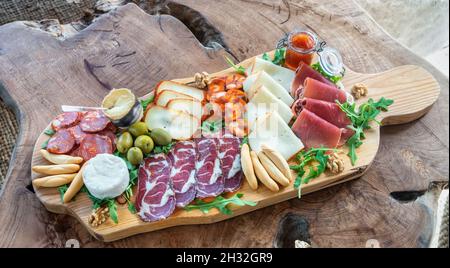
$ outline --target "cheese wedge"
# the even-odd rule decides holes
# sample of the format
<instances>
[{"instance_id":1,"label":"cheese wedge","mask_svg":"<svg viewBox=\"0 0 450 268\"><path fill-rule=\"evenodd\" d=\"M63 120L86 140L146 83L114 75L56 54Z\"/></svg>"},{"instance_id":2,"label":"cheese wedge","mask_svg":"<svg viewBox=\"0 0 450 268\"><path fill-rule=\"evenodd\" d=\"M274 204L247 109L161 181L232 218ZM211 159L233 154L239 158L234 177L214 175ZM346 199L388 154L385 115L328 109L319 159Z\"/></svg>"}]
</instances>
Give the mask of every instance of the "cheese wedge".
<instances>
[{"instance_id":1,"label":"cheese wedge","mask_svg":"<svg viewBox=\"0 0 450 268\"><path fill-rule=\"evenodd\" d=\"M277 112L270 112L263 117L259 117L253 130L248 136L251 149L252 150L258 153L262 151L262 145L265 145L271 148L275 148L287 161L304 148L304 146L300 139L295 135L287 124Z\"/></svg>"},{"instance_id":2,"label":"cheese wedge","mask_svg":"<svg viewBox=\"0 0 450 268\"><path fill-rule=\"evenodd\" d=\"M170 109L188 113L196 117L197 118L201 119L202 115L202 103L194 99L172 99L167 103L166 107Z\"/></svg>"},{"instance_id":3,"label":"cheese wedge","mask_svg":"<svg viewBox=\"0 0 450 268\"><path fill-rule=\"evenodd\" d=\"M294 100L289 93L285 90L283 86L282 86L269 75L264 71L262 71L255 74L251 75L251 77L247 78L244 84L244 90L249 98L251 98L259 87L264 86L277 98L282 101L287 105L290 106L293 104Z\"/></svg>"},{"instance_id":4,"label":"cheese wedge","mask_svg":"<svg viewBox=\"0 0 450 268\"><path fill-rule=\"evenodd\" d=\"M291 85L293 81L295 76L295 72L291 70L274 64L261 58L257 57L251 71L252 75L263 70L282 86L287 91L285 92L290 92Z\"/></svg>"},{"instance_id":5,"label":"cheese wedge","mask_svg":"<svg viewBox=\"0 0 450 268\"><path fill-rule=\"evenodd\" d=\"M256 122L258 118L263 117L267 114L271 112L275 111L274 106L269 105L262 103L264 104L255 104L251 102L249 102L246 106L246 111L245 118L247 119L248 129L251 131L253 129Z\"/></svg>"},{"instance_id":6,"label":"cheese wedge","mask_svg":"<svg viewBox=\"0 0 450 268\"><path fill-rule=\"evenodd\" d=\"M294 115L291 110L290 107L283 102L276 98L273 94L269 92L265 86L262 86L257 89L256 89L254 94L252 98L251 97L250 102L259 107L264 104L271 107L271 109L273 109L278 112L278 113L286 123L289 123L292 118Z\"/></svg>"},{"instance_id":7,"label":"cheese wedge","mask_svg":"<svg viewBox=\"0 0 450 268\"><path fill-rule=\"evenodd\" d=\"M171 100L186 99L191 100L195 100L195 99L188 95L180 93L175 91L169 90L163 90L156 95L155 101L156 105L161 106L167 106L167 105Z\"/></svg>"},{"instance_id":8,"label":"cheese wedge","mask_svg":"<svg viewBox=\"0 0 450 268\"><path fill-rule=\"evenodd\" d=\"M203 101L203 100L205 96L205 91L192 87L181 84L171 81L161 81L157 86L155 91L157 96L161 91L168 90L177 92L183 94L188 95L193 98L198 100L199 101Z\"/></svg>"}]
</instances>

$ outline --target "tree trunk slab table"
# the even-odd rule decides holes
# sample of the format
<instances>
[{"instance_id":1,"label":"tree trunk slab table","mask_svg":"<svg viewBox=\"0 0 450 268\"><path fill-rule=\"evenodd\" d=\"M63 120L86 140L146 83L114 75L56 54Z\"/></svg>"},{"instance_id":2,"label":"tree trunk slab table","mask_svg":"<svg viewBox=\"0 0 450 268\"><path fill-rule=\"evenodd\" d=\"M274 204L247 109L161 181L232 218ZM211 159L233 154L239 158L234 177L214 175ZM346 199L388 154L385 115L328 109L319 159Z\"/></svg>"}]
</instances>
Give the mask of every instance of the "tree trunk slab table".
<instances>
[{"instance_id":1,"label":"tree trunk slab table","mask_svg":"<svg viewBox=\"0 0 450 268\"><path fill-rule=\"evenodd\" d=\"M64 247L68 239L77 239L82 247L293 247L295 240L308 241L315 247L364 247L374 241L381 247L428 247L434 227L434 212L427 196L432 195L432 188L448 182L449 112L448 80L438 70L397 43L386 33L352 0L322 2L318 1L176 0L153 7L164 15L149 15L134 4L129 4L105 15L77 35L63 41L18 22L0 26L0 96L13 107L20 122L20 133L5 184L0 197L0 247ZM60 104L93 106L112 88L125 87L132 89L137 96L145 95L161 80L192 76L196 72L207 71L211 73L227 67L222 55L228 55L239 61L273 49L279 38L296 27L309 27L332 46L340 50L348 67L361 73L380 72L397 66L411 64L421 66L434 75L442 89L439 99L425 116L409 124L382 127L380 149L371 168L359 179L259 210L225 221L207 225L180 226L134 236L111 243L97 241L73 217L49 213L32 192L30 163L33 147L39 134L60 110Z\"/></svg>"}]
</instances>

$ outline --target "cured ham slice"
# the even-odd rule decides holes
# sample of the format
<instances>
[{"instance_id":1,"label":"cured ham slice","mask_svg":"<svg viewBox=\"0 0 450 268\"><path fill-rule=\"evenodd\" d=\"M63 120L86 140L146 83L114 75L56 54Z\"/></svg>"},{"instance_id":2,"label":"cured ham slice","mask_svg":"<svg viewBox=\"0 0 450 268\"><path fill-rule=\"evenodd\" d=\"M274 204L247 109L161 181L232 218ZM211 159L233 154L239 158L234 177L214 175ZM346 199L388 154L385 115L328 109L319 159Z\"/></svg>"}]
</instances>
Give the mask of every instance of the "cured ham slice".
<instances>
[{"instance_id":1,"label":"cured ham slice","mask_svg":"<svg viewBox=\"0 0 450 268\"><path fill-rule=\"evenodd\" d=\"M292 127L293 132L300 138L304 145L308 148L317 148L321 147L334 148L338 146L341 136L341 129L321 118L315 114L305 109L300 113L300 114L294 123Z\"/></svg>"},{"instance_id":2,"label":"cured ham slice","mask_svg":"<svg viewBox=\"0 0 450 268\"><path fill-rule=\"evenodd\" d=\"M306 78L304 85L303 91L301 95L302 98L309 98L321 100L330 102L335 103L336 100L339 100L339 102L343 103L347 101L347 97L346 92L342 90L335 87L311 78Z\"/></svg>"},{"instance_id":3,"label":"cured ham slice","mask_svg":"<svg viewBox=\"0 0 450 268\"><path fill-rule=\"evenodd\" d=\"M192 201L194 200L196 193L196 173L195 166L197 150L196 149L196 143L193 141L181 141L176 143L169 154L169 158L171 159L172 166L171 168L170 179L176 199L176 205L179 207L184 207Z\"/></svg>"},{"instance_id":4,"label":"cured ham slice","mask_svg":"<svg viewBox=\"0 0 450 268\"><path fill-rule=\"evenodd\" d=\"M197 154L196 169L197 183L196 187L197 193L197 197L202 198L209 197L213 197L217 196L223 192L224 188L224 179L222 175L221 165L219 156L218 139L210 138L201 138L196 140L197 148Z\"/></svg>"},{"instance_id":5,"label":"cured ham slice","mask_svg":"<svg viewBox=\"0 0 450 268\"><path fill-rule=\"evenodd\" d=\"M172 189L170 183L171 162L169 157L164 154L158 154L147 158L146 158L139 168L138 179L138 187L136 200L135 204L139 215L143 221L155 221L164 219L171 215L176 207L175 194Z\"/></svg>"},{"instance_id":6,"label":"cured ham slice","mask_svg":"<svg viewBox=\"0 0 450 268\"><path fill-rule=\"evenodd\" d=\"M240 155L240 146L241 140L237 137L230 134L226 134L221 138L219 140L219 156L221 160L221 164L222 174L224 181L224 192L234 192L240 187L242 179L242 175Z\"/></svg>"},{"instance_id":7,"label":"cured ham slice","mask_svg":"<svg viewBox=\"0 0 450 268\"><path fill-rule=\"evenodd\" d=\"M352 124L351 120L347 116L336 103L328 102L309 98L305 98L300 100L296 105L292 107L295 112L298 116L302 110L305 109L315 114L330 123L340 128L346 128L347 126Z\"/></svg>"},{"instance_id":8,"label":"cured ham slice","mask_svg":"<svg viewBox=\"0 0 450 268\"><path fill-rule=\"evenodd\" d=\"M306 79L307 78L311 78L331 86L336 87L332 82L327 79L322 75L307 64L304 64L302 61L296 71L295 77L292 84L291 89L291 96L296 97L296 93L300 87L300 91L303 86Z\"/></svg>"}]
</instances>

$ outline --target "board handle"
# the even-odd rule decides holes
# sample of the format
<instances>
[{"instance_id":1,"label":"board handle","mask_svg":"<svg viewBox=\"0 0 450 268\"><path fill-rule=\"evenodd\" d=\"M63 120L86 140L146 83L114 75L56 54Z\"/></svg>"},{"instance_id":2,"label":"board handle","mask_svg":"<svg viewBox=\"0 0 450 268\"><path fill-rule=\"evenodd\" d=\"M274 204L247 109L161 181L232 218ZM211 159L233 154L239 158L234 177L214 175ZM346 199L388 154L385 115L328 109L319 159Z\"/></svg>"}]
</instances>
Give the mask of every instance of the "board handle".
<instances>
[{"instance_id":1,"label":"board handle","mask_svg":"<svg viewBox=\"0 0 450 268\"><path fill-rule=\"evenodd\" d=\"M380 114L380 120L383 125L391 125L407 123L416 120L426 113L437 99L440 93L440 86L433 76L427 71L419 66L409 65L403 65L384 72L373 74L366 74L358 73L348 70L343 82L346 88L350 89L355 83L364 83L369 89L368 97L359 99L357 102L365 102L369 98L377 100L383 97L395 100L394 104L389 107L389 111Z\"/></svg>"}]
</instances>

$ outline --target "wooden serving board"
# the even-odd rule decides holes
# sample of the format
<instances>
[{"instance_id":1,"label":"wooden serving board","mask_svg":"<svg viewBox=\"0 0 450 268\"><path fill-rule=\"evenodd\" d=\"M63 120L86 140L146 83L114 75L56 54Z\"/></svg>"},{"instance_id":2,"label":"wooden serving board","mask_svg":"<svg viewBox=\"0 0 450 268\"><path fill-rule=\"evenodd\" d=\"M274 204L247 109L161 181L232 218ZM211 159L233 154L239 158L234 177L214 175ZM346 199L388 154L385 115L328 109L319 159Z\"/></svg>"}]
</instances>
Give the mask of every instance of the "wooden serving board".
<instances>
[{"instance_id":1,"label":"wooden serving board","mask_svg":"<svg viewBox=\"0 0 450 268\"><path fill-rule=\"evenodd\" d=\"M217 222L297 197L297 190L293 188L293 183L277 192L272 192L262 185L255 191L251 190L245 180L238 192L244 194L244 199L257 202L257 206L230 206L233 211L233 215L225 215L214 209L206 214L199 211L186 211L178 208L169 218L156 222L148 223L144 222L136 215L131 214L128 210L126 205L118 205L119 224L115 224L110 220L96 228L92 228L87 222L88 218L92 211L92 203L85 193L79 193L74 200L68 204L62 204L57 188L39 188L35 189L36 194L45 207L51 212L71 215L80 221L95 238L106 242L116 240L137 234L180 225L205 224ZM356 83L363 83L369 87L369 95L356 102L363 102L370 98L377 100L382 97L393 99L394 103L388 111L380 114L379 119L383 125L390 125L406 123L417 119L426 113L437 99L440 92L440 86L430 73L420 67L411 65L405 65L378 74L364 74L355 72L347 68L346 75L343 80L344 87L348 89ZM356 151L359 158L355 166L351 166L349 159L345 155L348 149L344 146L342 155L345 162L345 171L337 175L326 173L302 186L302 194L306 194L357 178L364 174L370 166L376 155L380 141L380 127L374 124L372 129L367 131L365 143ZM39 154L42 144L49 138L43 131L38 138L34 147L31 165L49 164ZM213 77L232 73L234 69L230 68L223 71L212 74ZM238 65L248 67L253 62L254 58L249 58ZM182 83L194 82L193 78L173 80ZM32 181L41 175L32 172ZM154 93L145 94L142 99L150 98Z\"/></svg>"}]
</instances>

